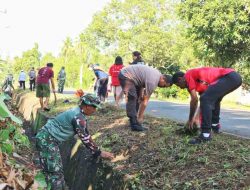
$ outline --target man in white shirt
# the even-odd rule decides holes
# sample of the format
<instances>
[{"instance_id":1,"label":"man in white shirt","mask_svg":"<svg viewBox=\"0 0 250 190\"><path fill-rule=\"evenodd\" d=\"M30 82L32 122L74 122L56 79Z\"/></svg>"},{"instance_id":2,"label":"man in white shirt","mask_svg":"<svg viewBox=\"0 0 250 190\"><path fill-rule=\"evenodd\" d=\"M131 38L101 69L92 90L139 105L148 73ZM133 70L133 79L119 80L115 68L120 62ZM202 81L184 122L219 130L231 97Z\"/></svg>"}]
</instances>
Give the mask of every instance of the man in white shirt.
<instances>
[{"instance_id":1,"label":"man in white shirt","mask_svg":"<svg viewBox=\"0 0 250 190\"><path fill-rule=\"evenodd\" d=\"M20 88L23 88L25 91L25 86L26 74L22 69L21 72L19 75L19 80Z\"/></svg>"}]
</instances>

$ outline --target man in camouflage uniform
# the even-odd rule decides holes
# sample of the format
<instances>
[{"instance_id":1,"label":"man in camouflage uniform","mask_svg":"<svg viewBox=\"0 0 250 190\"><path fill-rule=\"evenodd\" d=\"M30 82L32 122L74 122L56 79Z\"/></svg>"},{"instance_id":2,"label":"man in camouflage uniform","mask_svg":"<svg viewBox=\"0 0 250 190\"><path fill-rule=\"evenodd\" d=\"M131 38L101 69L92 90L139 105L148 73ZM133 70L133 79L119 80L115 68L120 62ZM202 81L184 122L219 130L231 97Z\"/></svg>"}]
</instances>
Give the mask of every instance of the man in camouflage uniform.
<instances>
[{"instance_id":1,"label":"man in camouflage uniform","mask_svg":"<svg viewBox=\"0 0 250 190\"><path fill-rule=\"evenodd\" d=\"M98 147L93 141L88 131L87 124L87 120L86 116L93 114L99 106L100 102L97 97L91 94L87 94L82 96L80 100L79 107L73 108L60 114L54 118L49 120L40 130L36 136L37 142L37 148L39 152L41 165L46 176L47 182L51 184L52 190L61 190L65 189L65 183L64 179L62 162L59 149L59 144L64 141L68 140L77 134L85 146L90 150L94 157L98 157L99 156L103 158L111 159L114 157L112 153L101 151Z\"/></svg>"},{"instance_id":2,"label":"man in camouflage uniform","mask_svg":"<svg viewBox=\"0 0 250 190\"><path fill-rule=\"evenodd\" d=\"M12 88L14 91L13 80L13 76L12 74L8 74L8 75L5 80L2 86L2 88L3 92L9 95L10 96L12 96Z\"/></svg>"},{"instance_id":3,"label":"man in camouflage uniform","mask_svg":"<svg viewBox=\"0 0 250 190\"><path fill-rule=\"evenodd\" d=\"M62 67L58 75L58 79L57 77L58 83L58 93L63 93L65 81L66 80L66 76L65 67Z\"/></svg>"}]
</instances>

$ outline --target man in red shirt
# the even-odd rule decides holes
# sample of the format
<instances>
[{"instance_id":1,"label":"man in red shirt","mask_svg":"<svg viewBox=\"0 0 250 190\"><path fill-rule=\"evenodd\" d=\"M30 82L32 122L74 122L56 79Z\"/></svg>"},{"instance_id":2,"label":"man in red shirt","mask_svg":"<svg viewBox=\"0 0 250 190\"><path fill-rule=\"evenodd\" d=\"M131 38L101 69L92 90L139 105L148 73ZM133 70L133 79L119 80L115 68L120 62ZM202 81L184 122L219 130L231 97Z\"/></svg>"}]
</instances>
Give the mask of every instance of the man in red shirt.
<instances>
[{"instance_id":1,"label":"man in red shirt","mask_svg":"<svg viewBox=\"0 0 250 190\"><path fill-rule=\"evenodd\" d=\"M49 100L50 94L50 84L49 84L51 81L52 89L53 93L55 93L54 75L54 73L52 69L53 67L53 63L47 63L47 66L42 68L38 71L37 82L36 80L37 86L36 91L36 95L39 99L41 107L44 111L48 111L50 110L48 107ZM44 96L46 98L44 102L43 101Z\"/></svg>"},{"instance_id":2,"label":"man in red shirt","mask_svg":"<svg viewBox=\"0 0 250 190\"><path fill-rule=\"evenodd\" d=\"M108 81L112 81L111 82L110 86L111 85L113 89L114 99L115 97L116 106L119 106L119 100L122 98L123 94L122 90L118 77L120 70L124 67L122 58L119 56L117 56L115 60L115 63L111 66L109 70L109 74L111 78L112 79Z\"/></svg>"},{"instance_id":3,"label":"man in red shirt","mask_svg":"<svg viewBox=\"0 0 250 190\"><path fill-rule=\"evenodd\" d=\"M188 127L192 128L195 122L195 113L197 109L198 100L197 91L200 96L201 125L201 134L196 138L191 140L189 144L199 144L203 142L211 140L211 128L215 133L219 133L220 126L219 121L220 117L220 103L223 97L227 94L235 90L242 84L242 80L240 75L231 68L221 68L205 67L188 70L186 73L178 72L173 75L173 83L183 89L187 88L191 96L190 107L189 119L187 123Z\"/></svg>"}]
</instances>

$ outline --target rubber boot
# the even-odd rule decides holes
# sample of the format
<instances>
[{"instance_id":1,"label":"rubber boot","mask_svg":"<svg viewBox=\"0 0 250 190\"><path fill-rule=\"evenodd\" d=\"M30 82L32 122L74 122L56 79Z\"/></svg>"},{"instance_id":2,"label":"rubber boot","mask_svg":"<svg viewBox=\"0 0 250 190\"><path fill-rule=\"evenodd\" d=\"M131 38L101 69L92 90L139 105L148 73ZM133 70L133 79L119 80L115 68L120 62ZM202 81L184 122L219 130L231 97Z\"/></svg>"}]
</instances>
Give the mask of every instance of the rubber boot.
<instances>
[{"instance_id":1,"label":"rubber boot","mask_svg":"<svg viewBox=\"0 0 250 190\"><path fill-rule=\"evenodd\" d=\"M148 129L146 128L145 128L140 124L138 122L136 117L132 118L131 116L130 120L130 124L132 132L133 131L144 131Z\"/></svg>"}]
</instances>

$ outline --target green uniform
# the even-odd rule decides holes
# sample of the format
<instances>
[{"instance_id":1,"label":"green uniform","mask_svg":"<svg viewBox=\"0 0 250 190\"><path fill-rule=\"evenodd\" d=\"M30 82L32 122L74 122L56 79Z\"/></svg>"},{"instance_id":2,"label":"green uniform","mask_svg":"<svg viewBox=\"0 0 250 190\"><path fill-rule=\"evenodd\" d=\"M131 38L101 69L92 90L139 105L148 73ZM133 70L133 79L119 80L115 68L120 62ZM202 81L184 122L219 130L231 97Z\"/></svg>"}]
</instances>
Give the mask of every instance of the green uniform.
<instances>
[{"instance_id":1,"label":"green uniform","mask_svg":"<svg viewBox=\"0 0 250 190\"><path fill-rule=\"evenodd\" d=\"M2 88L4 92L10 91L12 87L14 90L13 81L13 76L12 75L8 75L5 80L3 84Z\"/></svg>"},{"instance_id":2,"label":"green uniform","mask_svg":"<svg viewBox=\"0 0 250 190\"><path fill-rule=\"evenodd\" d=\"M49 120L44 127L40 130L36 136L37 140L37 148L39 152L41 165L46 176L47 180L51 185L53 190L60 190L64 188L65 184L63 175L63 171L62 162L59 149L59 144L62 142L72 138L76 133L82 141L85 146L92 152L93 156L99 156L101 152L100 150L93 141L88 131L87 124L87 119L84 114L79 107L75 108L71 109L60 114L54 118Z\"/></svg>"},{"instance_id":3,"label":"green uniform","mask_svg":"<svg viewBox=\"0 0 250 190\"><path fill-rule=\"evenodd\" d=\"M59 93L63 93L65 81L66 79L66 73L64 69L61 69L58 76L58 91Z\"/></svg>"}]
</instances>

